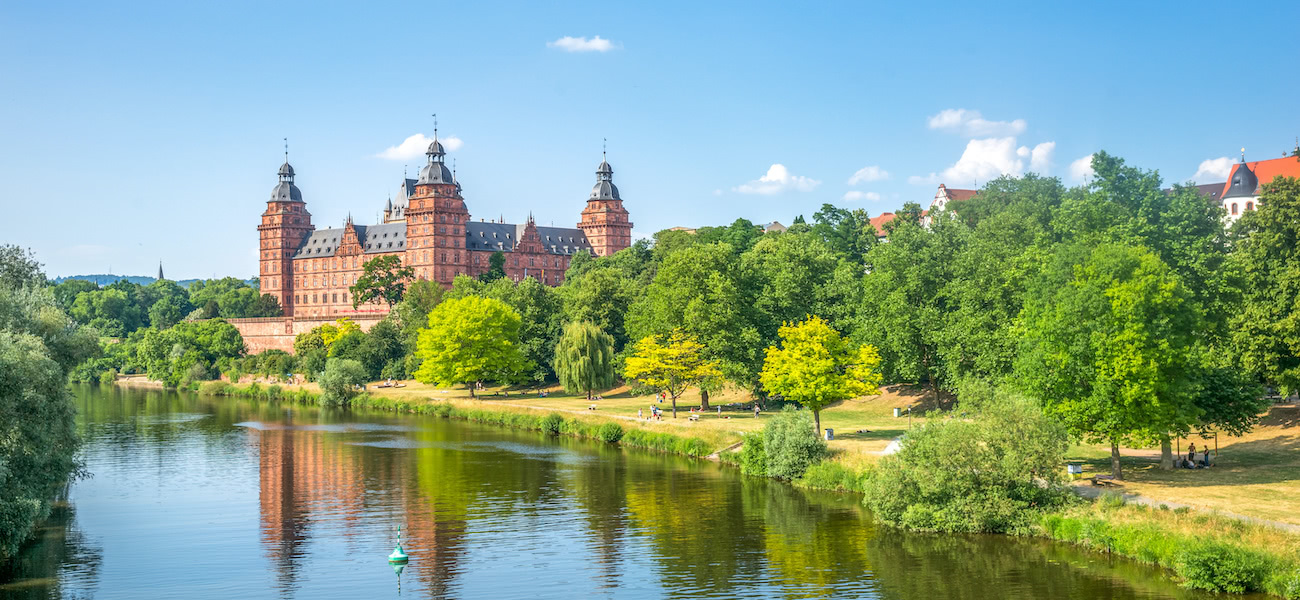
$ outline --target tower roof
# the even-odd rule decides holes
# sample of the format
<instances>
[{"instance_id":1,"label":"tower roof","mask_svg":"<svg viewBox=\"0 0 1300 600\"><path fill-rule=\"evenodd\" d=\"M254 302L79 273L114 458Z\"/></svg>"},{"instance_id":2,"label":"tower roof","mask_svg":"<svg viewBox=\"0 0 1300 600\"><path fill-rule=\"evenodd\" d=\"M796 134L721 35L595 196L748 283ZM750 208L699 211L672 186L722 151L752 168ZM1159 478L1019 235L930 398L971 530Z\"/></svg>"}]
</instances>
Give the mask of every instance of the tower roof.
<instances>
[{"instance_id":1,"label":"tower roof","mask_svg":"<svg viewBox=\"0 0 1300 600\"><path fill-rule=\"evenodd\" d=\"M1247 197L1253 197L1259 185L1259 180L1254 171L1243 161L1236 165L1230 177L1227 191L1222 198Z\"/></svg>"},{"instance_id":2,"label":"tower roof","mask_svg":"<svg viewBox=\"0 0 1300 600\"><path fill-rule=\"evenodd\" d=\"M597 183L594 185L588 200L620 200L619 191L612 181L612 177L613 169L606 160L602 160L597 169Z\"/></svg>"},{"instance_id":3,"label":"tower roof","mask_svg":"<svg viewBox=\"0 0 1300 600\"><path fill-rule=\"evenodd\" d=\"M302 192L294 185L294 171L291 165L286 161L278 170L279 181L272 191L270 201L275 202L303 202Z\"/></svg>"}]
</instances>

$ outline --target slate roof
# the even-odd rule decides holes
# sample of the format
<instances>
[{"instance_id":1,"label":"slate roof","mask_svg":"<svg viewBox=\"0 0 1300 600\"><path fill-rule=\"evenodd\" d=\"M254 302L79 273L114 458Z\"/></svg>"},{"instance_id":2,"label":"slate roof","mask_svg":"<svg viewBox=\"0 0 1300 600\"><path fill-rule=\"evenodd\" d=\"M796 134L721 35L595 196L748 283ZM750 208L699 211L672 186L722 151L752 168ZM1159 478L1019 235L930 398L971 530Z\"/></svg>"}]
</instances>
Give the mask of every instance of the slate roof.
<instances>
[{"instance_id":1,"label":"slate roof","mask_svg":"<svg viewBox=\"0 0 1300 600\"><path fill-rule=\"evenodd\" d=\"M364 252L370 254L406 251L406 222L397 222L377 225L354 225ZM344 236L344 228L329 228L314 231L299 249L293 258L313 258L334 256Z\"/></svg>"},{"instance_id":2,"label":"slate roof","mask_svg":"<svg viewBox=\"0 0 1300 600\"><path fill-rule=\"evenodd\" d=\"M512 252L516 244L526 228L525 224L516 224L477 222L468 222L466 228L466 248L470 250ZM549 253L570 255L584 249L591 253L591 245L587 240L584 232L576 228L544 227L538 225L537 230L541 244Z\"/></svg>"}]
</instances>

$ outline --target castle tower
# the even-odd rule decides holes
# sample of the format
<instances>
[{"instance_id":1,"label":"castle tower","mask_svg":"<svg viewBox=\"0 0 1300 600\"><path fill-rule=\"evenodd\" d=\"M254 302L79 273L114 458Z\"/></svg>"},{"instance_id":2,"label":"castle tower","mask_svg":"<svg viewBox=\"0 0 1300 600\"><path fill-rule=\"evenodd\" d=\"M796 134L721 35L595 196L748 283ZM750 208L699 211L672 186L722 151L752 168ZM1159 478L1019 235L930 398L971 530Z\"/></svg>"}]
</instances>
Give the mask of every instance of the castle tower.
<instances>
[{"instance_id":1,"label":"castle tower","mask_svg":"<svg viewBox=\"0 0 1300 600\"><path fill-rule=\"evenodd\" d=\"M259 273L261 293L270 294L278 300L286 316L293 316L295 303L294 290L293 254L314 229L311 220L311 215L306 209L301 192L294 183L294 170L288 162L286 149L285 161L278 172L279 182L273 190L258 228L260 243Z\"/></svg>"},{"instance_id":2,"label":"castle tower","mask_svg":"<svg viewBox=\"0 0 1300 600\"><path fill-rule=\"evenodd\" d=\"M624 208L617 188L612 182L612 168L604 157L597 170L597 183L593 188L588 199L586 208L582 212L578 228L584 232L596 256L609 256L631 245L631 234L632 224L628 219L628 211Z\"/></svg>"},{"instance_id":3,"label":"castle tower","mask_svg":"<svg viewBox=\"0 0 1300 600\"><path fill-rule=\"evenodd\" d=\"M465 229L470 217L457 182L445 163L445 149L438 139L435 124L435 136L426 153L429 161L421 171L405 210L406 232L406 265L413 267L418 278L436 281L449 287L456 275L467 272L468 252L464 247L466 237Z\"/></svg>"}]
</instances>

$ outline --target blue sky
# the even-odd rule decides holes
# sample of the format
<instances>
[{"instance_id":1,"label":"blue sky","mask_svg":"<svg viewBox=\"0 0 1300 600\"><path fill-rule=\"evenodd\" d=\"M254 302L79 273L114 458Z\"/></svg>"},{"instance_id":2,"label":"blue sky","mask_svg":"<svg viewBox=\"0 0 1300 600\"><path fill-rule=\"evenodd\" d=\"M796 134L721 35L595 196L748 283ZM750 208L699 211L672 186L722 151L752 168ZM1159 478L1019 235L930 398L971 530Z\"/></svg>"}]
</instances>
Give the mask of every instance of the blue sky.
<instances>
[{"instance_id":1,"label":"blue sky","mask_svg":"<svg viewBox=\"0 0 1300 600\"><path fill-rule=\"evenodd\" d=\"M1040 171L1076 184L1081 173L1071 164L1101 148L1163 174L1169 181L1214 180L1244 146L1250 159L1280 157L1300 133L1295 2L1252 3L1245 12L1229 4L1167 3L936 4L696 3L446 3L308 5L289 3L10 3L0 6L0 199L7 228L0 241L33 247L51 275L102 272L152 274L161 258L169 277L252 276L256 270L256 223L274 184L284 137L316 226L337 226L351 212L359 222L372 222L407 165L414 175L424 155L392 158L410 136L433 134L432 113L437 112L441 137L458 139L452 152L472 217L520 222L531 211L540 223L573 226L594 180L603 138L638 235L672 226L789 220L829 202L878 214L910 201L928 203L938 183L967 188L1003 172Z\"/></svg>"}]
</instances>

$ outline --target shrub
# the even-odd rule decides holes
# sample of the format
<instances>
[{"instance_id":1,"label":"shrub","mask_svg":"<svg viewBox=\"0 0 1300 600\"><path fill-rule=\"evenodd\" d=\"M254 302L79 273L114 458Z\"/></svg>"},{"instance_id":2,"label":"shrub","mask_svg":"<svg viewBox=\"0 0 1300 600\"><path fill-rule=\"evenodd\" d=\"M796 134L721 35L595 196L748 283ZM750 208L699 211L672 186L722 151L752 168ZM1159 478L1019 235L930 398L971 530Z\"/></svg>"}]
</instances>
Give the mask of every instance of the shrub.
<instances>
[{"instance_id":1,"label":"shrub","mask_svg":"<svg viewBox=\"0 0 1300 600\"><path fill-rule=\"evenodd\" d=\"M788 407L775 416L763 429L763 446L766 456L766 475L779 479L788 480L798 479L812 465L824 459L828 454L826 443L813 428L813 417L811 411L801 411Z\"/></svg>"},{"instance_id":2,"label":"shrub","mask_svg":"<svg viewBox=\"0 0 1300 600\"><path fill-rule=\"evenodd\" d=\"M764 437L762 432L756 432L745 436L745 440L740 452L740 466L743 474L767 477L767 456L764 446Z\"/></svg>"},{"instance_id":3,"label":"shrub","mask_svg":"<svg viewBox=\"0 0 1300 600\"><path fill-rule=\"evenodd\" d=\"M998 392L971 403L974 420L950 419L928 423L908 433L899 453L883 458L866 478L863 488L866 503L876 517L888 523L914 528L952 532L1020 532L1037 521L1042 510L1063 504L1069 496L1061 484L1061 466L1069 439L1060 425L1044 416L1038 405L1027 399Z\"/></svg>"},{"instance_id":4,"label":"shrub","mask_svg":"<svg viewBox=\"0 0 1300 600\"><path fill-rule=\"evenodd\" d=\"M1177 558L1176 571L1183 580L1186 587L1214 592L1245 593L1262 590L1271 569L1270 561L1266 556L1237 546L1220 543L1206 543L1191 548Z\"/></svg>"},{"instance_id":5,"label":"shrub","mask_svg":"<svg viewBox=\"0 0 1300 600\"><path fill-rule=\"evenodd\" d=\"M558 414L553 413L545 416L539 422L539 429L547 434L555 436L560 434L564 420L562 416Z\"/></svg>"},{"instance_id":6,"label":"shrub","mask_svg":"<svg viewBox=\"0 0 1300 600\"><path fill-rule=\"evenodd\" d=\"M118 374L116 369L110 368L99 375L98 380L101 385L110 385L115 382Z\"/></svg>"},{"instance_id":7,"label":"shrub","mask_svg":"<svg viewBox=\"0 0 1300 600\"><path fill-rule=\"evenodd\" d=\"M327 406L337 406L346 405L356 393L355 386L365 383L367 376L366 370L359 361L349 359L331 358L326 361L325 368L318 379L319 384L322 391L321 402Z\"/></svg>"},{"instance_id":8,"label":"shrub","mask_svg":"<svg viewBox=\"0 0 1300 600\"><path fill-rule=\"evenodd\" d=\"M861 490L862 484L859 474L838 463L829 461L824 461L819 463L812 465L796 483L799 486L808 488L833 490L845 492L856 492Z\"/></svg>"},{"instance_id":9,"label":"shrub","mask_svg":"<svg viewBox=\"0 0 1300 600\"><path fill-rule=\"evenodd\" d=\"M610 443L618 442L624 435L624 429L619 425L615 423L605 423L598 428L597 433L597 437L603 441Z\"/></svg>"},{"instance_id":10,"label":"shrub","mask_svg":"<svg viewBox=\"0 0 1300 600\"><path fill-rule=\"evenodd\" d=\"M1120 492L1108 491L1101 495L1098 501L1099 506L1104 509L1110 510L1123 507L1126 503L1124 497Z\"/></svg>"}]
</instances>

